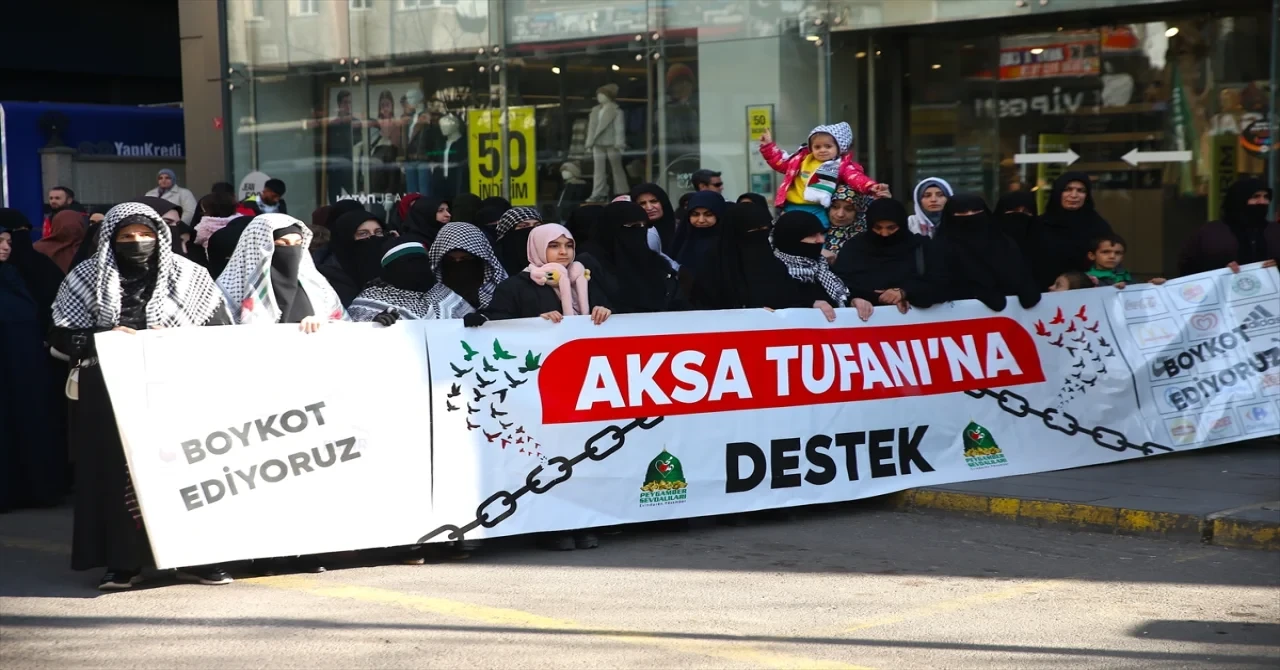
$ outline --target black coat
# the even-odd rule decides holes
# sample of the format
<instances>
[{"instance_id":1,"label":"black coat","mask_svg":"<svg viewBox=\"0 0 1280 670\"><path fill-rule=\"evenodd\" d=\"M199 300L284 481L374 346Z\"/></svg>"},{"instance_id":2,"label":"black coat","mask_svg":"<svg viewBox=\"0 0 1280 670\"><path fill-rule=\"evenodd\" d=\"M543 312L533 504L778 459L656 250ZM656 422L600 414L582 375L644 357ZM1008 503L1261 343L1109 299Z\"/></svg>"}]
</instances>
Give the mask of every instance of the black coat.
<instances>
[{"instance_id":1,"label":"black coat","mask_svg":"<svg viewBox=\"0 0 1280 670\"><path fill-rule=\"evenodd\" d=\"M553 287L535 284L527 271L511 277L498 284L490 304L481 312L490 320L502 320L537 317L549 312L558 312L562 310L561 300ZM592 307L601 306L612 309L603 289L594 279L588 282L588 299Z\"/></svg>"},{"instance_id":2,"label":"black coat","mask_svg":"<svg viewBox=\"0 0 1280 670\"><path fill-rule=\"evenodd\" d=\"M933 286L924 278L928 271L926 264L929 238L911 233L905 226L900 228L901 238L890 246L880 245L872 236L876 233L868 232L855 236L843 245L832 270L845 282L853 298L861 298L875 305L880 304L878 291L899 288L905 292L908 302L922 306L938 302Z\"/></svg>"}]
</instances>

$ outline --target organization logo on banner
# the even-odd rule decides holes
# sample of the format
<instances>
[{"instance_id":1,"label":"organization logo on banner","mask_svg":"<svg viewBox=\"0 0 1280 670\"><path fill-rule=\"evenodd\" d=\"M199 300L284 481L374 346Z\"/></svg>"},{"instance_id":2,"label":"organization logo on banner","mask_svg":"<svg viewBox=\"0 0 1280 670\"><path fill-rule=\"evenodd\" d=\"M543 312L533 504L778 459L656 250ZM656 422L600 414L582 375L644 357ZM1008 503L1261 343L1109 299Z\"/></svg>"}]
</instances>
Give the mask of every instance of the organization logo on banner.
<instances>
[{"instance_id":1,"label":"organization logo on banner","mask_svg":"<svg viewBox=\"0 0 1280 670\"><path fill-rule=\"evenodd\" d=\"M1236 424L1231 414L1223 414L1211 422L1208 427L1208 435L1207 439L1217 439L1234 436L1239 434Z\"/></svg>"},{"instance_id":2,"label":"organization logo on banner","mask_svg":"<svg viewBox=\"0 0 1280 670\"><path fill-rule=\"evenodd\" d=\"M645 481L641 488L639 506L644 507L684 503L687 497L687 485L680 460L664 449L661 453L650 462L646 474Z\"/></svg>"},{"instance_id":3,"label":"organization logo on banner","mask_svg":"<svg viewBox=\"0 0 1280 670\"><path fill-rule=\"evenodd\" d=\"M1155 289L1146 289L1129 293L1124 291L1120 297L1124 310L1124 316L1128 319L1160 315L1168 311L1159 297L1159 291Z\"/></svg>"},{"instance_id":4,"label":"organization logo on banner","mask_svg":"<svg viewBox=\"0 0 1280 670\"><path fill-rule=\"evenodd\" d=\"M1182 303L1187 307L1193 307L1208 303L1213 304L1217 302L1214 294L1216 289L1214 281L1209 280L1187 282L1176 288L1171 294L1176 300Z\"/></svg>"},{"instance_id":5,"label":"organization logo on banner","mask_svg":"<svg viewBox=\"0 0 1280 670\"><path fill-rule=\"evenodd\" d=\"M1271 272L1264 270L1260 271L1254 270L1228 275L1223 278L1228 296L1237 299L1244 299L1275 294L1277 290Z\"/></svg>"},{"instance_id":6,"label":"organization logo on banner","mask_svg":"<svg viewBox=\"0 0 1280 670\"><path fill-rule=\"evenodd\" d=\"M1190 418L1184 417L1180 417L1166 422L1172 441L1176 444L1189 444L1197 441L1198 430L1195 421Z\"/></svg>"},{"instance_id":7,"label":"organization logo on banner","mask_svg":"<svg viewBox=\"0 0 1280 670\"><path fill-rule=\"evenodd\" d=\"M1260 404L1240 408L1239 412L1243 428L1246 433L1261 432L1269 432L1273 433L1280 432L1280 416L1272 405Z\"/></svg>"},{"instance_id":8,"label":"organization logo on banner","mask_svg":"<svg viewBox=\"0 0 1280 670\"><path fill-rule=\"evenodd\" d=\"M1189 327L1191 339L1200 339L1217 336L1223 331L1223 318L1218 310L1193 313L1187 317L1187 323Z\"/></svg>"},{"instance_id":9,"label":"organization logo on banner","mask_svg":"<svg viewBox=\"0 0 1280 670\"><path fill-rule=\"evenodd\" d=\"M975 422L971 421L963 432L964 455L966 463L970 469L979 469L1007 465L1007 459L989 431L984 427Z\"/></svg>"},{"instance_id":10,"label":"organization logo on banner","mask_svg":"<svg viewBox=\"0 0 1280 670\"><path fill-rule=\"evenodd\" d=\"M1172 318L1165 318L1143 323L1128 325L1131 335L1140 348L1144 349L1161 347L1170 344L1175 344L1182 341L1179 328Z\"/></svg>"},{"instance_id":11,"label":"organization logo on banner","mask_svg":"<svg viewBox=\"0 0 1280 670\"><path fill-rule=\"evenodd\" d=\"M1240 321L1246 328L1248 334L1263 333L1280 330L1280 317L1276 314L1280 311L1280 307L1273 306L1269 308L1265 303L1259 303L1250 307L1241 317Z\"/></svg>"}]
</instances>

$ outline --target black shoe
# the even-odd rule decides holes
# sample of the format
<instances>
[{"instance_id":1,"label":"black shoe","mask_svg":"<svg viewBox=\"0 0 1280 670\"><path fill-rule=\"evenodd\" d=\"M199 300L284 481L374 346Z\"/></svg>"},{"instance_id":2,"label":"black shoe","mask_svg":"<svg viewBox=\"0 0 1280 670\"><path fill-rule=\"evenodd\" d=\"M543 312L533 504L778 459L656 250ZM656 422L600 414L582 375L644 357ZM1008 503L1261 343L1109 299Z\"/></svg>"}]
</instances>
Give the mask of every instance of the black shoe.
<instances>
[{"instance_id":1,"label":"black shoe","mask_svg":"<svg viewBox=\"0 0 1280 670\"><path fill-rule=\"evenodd\" d=\"M593 549L599 547L599 542L598 537L593 533L585 532L574 534L573 538L576 549Z\"/></svg>"},{"instance_id":2,"label":"black shoe","mask_svg":"<svg viewBox=\"0 0 1280 670\"><path fill-rule=\"evenodd\" d=\"M99 583L98 589L102 591L107 591L126 590L131 588L137 583L141 581L141 576L138 571L116 570L109 569L105 573Z\"/></svg>"},{"instance_id":3,"label":"black shoe","mask_svg":"<svg viewBox=\"0 0 1280 670\"><path fill-rule=\"evenodd\" d=\"M545 534L539 539L539 544L543 549L555 551L567 551L576 549L577 545L573 535L569 533L556 533L554 534Z\"/></svg>"},{"instance_id":4,"label":"black shoe","mask_svg":"<svg viewBox=\"0 0 1280 670\"><path fill-rule=\"evenodd\" d=\"M234 580L228 573L219 566L210 566L189 568L177 571L176 575L180 580L197 582L206 585L223 585L232 583Z\"/></svg>"}]
</instances>

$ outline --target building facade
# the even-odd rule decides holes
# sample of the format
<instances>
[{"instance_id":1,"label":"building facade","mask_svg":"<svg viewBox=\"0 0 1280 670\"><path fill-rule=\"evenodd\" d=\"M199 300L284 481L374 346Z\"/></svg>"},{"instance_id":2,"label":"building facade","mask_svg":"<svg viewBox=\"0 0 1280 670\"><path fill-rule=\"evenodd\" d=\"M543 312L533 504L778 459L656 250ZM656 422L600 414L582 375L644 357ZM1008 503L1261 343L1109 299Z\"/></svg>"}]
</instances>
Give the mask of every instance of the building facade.
<instances>
[{"instance_id":1,"label":"building facade","mask_svg":"<svg viewBox=\"0 0 1280 670\"><path fill-rule=\"evenodd\" d=\"M1275 175L1269 131L1276 110L1276 2L1130 0L218 0L181 0L190 173L203 174L191 163L203 160L238 181L254 173L285 179L293 212L349 197L391 204L405 192L498 194L556 215L591 190L609 194L640 182L658 182L675 196L690 189L689 176L698 167L721 171L729 197L748 191L771 193L779 181L754 150L761 130L769 129L784 147L798 147L816 124L846 120L855 128L855 152L868 171L906 201L919 178L935 175L991 199L1016 188L1041 191L1069 166L1095 176L1098 206L1121 234L1134 241L1127 264L1147 276L1170 271L1186 233L1217 213L1225 187L1240 174ZM210 70L215 46L219 68Z\"/></svg>"}]
</instances>

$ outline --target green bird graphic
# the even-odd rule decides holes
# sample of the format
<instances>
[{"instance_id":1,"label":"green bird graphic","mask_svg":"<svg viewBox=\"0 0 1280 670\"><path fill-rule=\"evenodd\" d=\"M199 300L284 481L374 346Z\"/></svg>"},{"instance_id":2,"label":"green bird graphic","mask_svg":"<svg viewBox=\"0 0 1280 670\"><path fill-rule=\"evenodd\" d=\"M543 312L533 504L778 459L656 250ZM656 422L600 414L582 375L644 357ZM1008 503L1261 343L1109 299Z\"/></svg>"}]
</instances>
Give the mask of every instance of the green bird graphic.
<instances>
[{"instance_id":1,"label":"green bird graphic","mask_svg":"<svg viewBox=\"0 0 1280 670\"><path fill-rule=\"evenodd\" d=\"M469 363L479 352L473 349L466 341L462 341L461 344L465 352L464 360Z\"/></svg>"},{"instance_id":2,"label":"green bird graphic","mask_svg":"<svg viewBox=\"0 0 1280 670\"><path fill-rule=\"evenodd\" d=\"M493 347L495 360L515 360L517 357L502 349L499 340L495 339L493 343Z\"/></svg>"},{"instance_id":3,"label":"green bird graphic","mask_svg":"<svg viewBox=\"0 0 1280 670\"><path fill-rule=\"evenodd\" d=\"M526 353L524 365L518 368L518 371L522 373L528 373L540 368L540 362L541 354L535 355L531 350Z\"/></svg>"}]
</instances>

